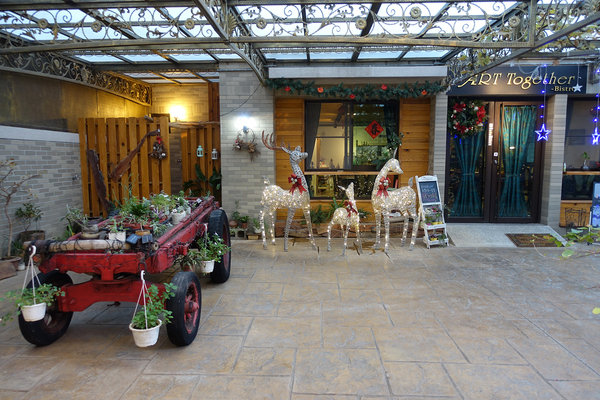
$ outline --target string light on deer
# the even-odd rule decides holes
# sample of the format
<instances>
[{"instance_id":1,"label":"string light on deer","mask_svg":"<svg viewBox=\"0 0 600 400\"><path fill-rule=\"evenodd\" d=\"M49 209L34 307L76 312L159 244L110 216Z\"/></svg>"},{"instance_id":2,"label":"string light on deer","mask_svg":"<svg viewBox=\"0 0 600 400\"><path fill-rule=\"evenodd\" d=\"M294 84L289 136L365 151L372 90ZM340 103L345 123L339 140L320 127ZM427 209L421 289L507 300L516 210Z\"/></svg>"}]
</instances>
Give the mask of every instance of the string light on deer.
<instances>
[{"instance_id":1,"label":"string light on deer","mask_svg":"<svg viewBox=\"0 0 600 400\"><path fill-rule=\"evenodd\" d=\"M547 85L548 81L547 80L547 65L544 65L544 76L543 81L544 87L542 91L543 97L543 104L539 106L542 110L542 114L540 118L542 119L542 124L539 130L535 131L537 135L537 141L543 140L548 141L548 136L551 132L551 130L547 129L545 123L545 113Z\"/></svg>"}]
</instances>

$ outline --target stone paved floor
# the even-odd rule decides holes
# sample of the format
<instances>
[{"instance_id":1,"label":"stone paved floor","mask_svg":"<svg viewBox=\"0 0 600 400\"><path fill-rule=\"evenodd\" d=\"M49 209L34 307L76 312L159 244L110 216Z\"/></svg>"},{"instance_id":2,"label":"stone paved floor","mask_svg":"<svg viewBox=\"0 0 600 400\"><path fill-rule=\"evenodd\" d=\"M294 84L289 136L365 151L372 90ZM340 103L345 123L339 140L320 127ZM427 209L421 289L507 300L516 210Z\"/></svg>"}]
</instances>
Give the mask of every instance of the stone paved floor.
<instances>
[{"instance_id":1,"label":"stone paved floor","mask_svg":"<svg viewBox=\"0 0 600 400\"><path fill-rule=\"evenodd\" d=\"M360 256L354 250L341 257L341 240L336 241L333 252L326 252L326 241L319 239L320 252L312 251L307 242L298 241L284 254L280 238L275 246L263 251L259 241L234 241L232 275L227 283L216 286L203 278L202 324L197 339L188 347L176 348L168 340L164 327L156 347L136 349L127 328L133 305L110 306L103 302L75 315L66 335L50 346L37 348L24 341L15 322L0 328L0 399L241 399L338 400L375 399L524 399L600 399L600 317L591 313L593 307L600 305L600 261L589 257L566 261L559 260L560 249L434 247L428 251L420 242L413 252L398 246L399 239L393 238L389 256L366 249ZM21 286L22 274L0 282L0 292Z\"/></svg>"}]
</instances>

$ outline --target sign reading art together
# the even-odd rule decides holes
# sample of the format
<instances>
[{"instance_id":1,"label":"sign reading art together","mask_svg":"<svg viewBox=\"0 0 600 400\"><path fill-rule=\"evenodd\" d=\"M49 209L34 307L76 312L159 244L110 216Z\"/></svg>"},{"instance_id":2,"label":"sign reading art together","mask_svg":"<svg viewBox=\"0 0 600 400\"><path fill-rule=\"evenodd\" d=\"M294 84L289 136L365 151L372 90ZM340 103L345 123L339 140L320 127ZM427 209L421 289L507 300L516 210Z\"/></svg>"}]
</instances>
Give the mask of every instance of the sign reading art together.
<instances>
[{"instance_id":1,"label":"sign reading art together","mask_svg":"<svg viewBox=\"0 0 600 400\"><path fill-rule=\"evenodd\" d=\"M500 95L525 94L540 95L544 87L544 79L546 79L546 88L547 94L561 94L586 93L587 71L587 66L532 66L506 67L497 67L476 75L457 85L453 85L447 95L451 96L458 95Z\"/></svg>"}]
</instances>

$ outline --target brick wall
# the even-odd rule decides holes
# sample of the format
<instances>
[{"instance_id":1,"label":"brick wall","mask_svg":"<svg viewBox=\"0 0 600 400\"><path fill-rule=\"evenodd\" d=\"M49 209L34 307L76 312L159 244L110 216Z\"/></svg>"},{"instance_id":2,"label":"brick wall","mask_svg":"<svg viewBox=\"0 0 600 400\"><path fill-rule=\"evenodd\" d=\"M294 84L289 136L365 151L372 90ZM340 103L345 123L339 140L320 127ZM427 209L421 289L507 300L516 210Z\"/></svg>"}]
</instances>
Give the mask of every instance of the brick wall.
<instances>
[{"instance_id":1,"label":"brick wall","mask_svg":"<svg viewBox=\"0 0 600 400\"><path fill-rule=\"evenodd\" d=\"M263 187L263 176L268 177L271 182L275 182L275 157L274 152L264 147L261 140L261 133L264 129L266 134L273 132L273 122L274 102L271 90L261 85L253 72L249 71L236 71L226 66L220 72L219 87L221 118L221 136L222 204L229 217L235 210L235 202L239 200L238 211L243 215L258 218ZM239 118L243 116L251 117L255 123L248 127L254 131L260 154L255 157L254 161L250 161L250 156L247 152L232 150L233 144L242 127L239 123Z\"/></svg>"},{"instance_id":2,"label":"brick wall","mask_svg":"<svg viewBox=\"0 0 600 400\"><path fill-rule=\"evenodd\" d=\"M37 226L32 225L29 229L41 229L46 231L46 237L52 237L62 234L65 225L61 218L66 214L66 205L82 208L82 201L80 173L79 140L78 134L12 127L0 125L0 159L5 160L12 157L17 163L16 175L40 175L26 184L36 198L32 201L43 210L43 215ZM6 217L2 214L0 218L0 253L5 254L8 230ZM14 216L15 210L25 202L29 201L27 191L21 191L14 196L9 209L9 215ZM24 230L24 226L15 217L13 230L15 235Z\"/></svg>"}]
</instances>

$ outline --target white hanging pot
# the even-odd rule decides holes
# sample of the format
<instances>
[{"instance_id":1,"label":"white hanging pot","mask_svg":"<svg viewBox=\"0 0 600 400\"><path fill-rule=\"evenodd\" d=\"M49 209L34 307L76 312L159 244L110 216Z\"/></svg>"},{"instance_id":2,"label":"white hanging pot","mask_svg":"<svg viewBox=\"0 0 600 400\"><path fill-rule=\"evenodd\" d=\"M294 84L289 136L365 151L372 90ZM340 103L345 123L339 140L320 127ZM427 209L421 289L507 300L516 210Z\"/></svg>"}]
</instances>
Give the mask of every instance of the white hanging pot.
<instances>
[{"instance_id":1,"label":"white hanging pot","mask_svg":"<svg viewBox=\"0 0 600 400\"><path fill-rule=\"evenodd\" d=\"M43 319L45 315L47 306L45 302L32 305L28 306L21 306L21 312L23 316L24 320L29 322L38 321Z\"/></svg>"},{"instance_id":2,"label":"white hanging pot","mask_svg":"<svg viewBox=\"0 0 600 400\"><path fill-rule=\"evenodd\" d=\"M185 210L181 212L173 212L171 215L173 225L176 225L180 223L186 216Z\"/></svg>"},{"instance_id":3,"label":"white hanging pot","mask_svg":"<svg viewBox=\"0 0 600 400\"><path fill-rule=\"evenodd\" d=\"M126 232L124 231L121 231L117 232L109 232L108 236L109 240L117 240L123 242L125 242L126 238Z\"/></svg>"},{"instance_id":4,"label":"white hanging pot","mask_svg":"<svg viewBox=\"0 0 600 400\"><path fill-rule=\"evenodd\" d=\"M160 328L163 322L159 320L159 324L157 326L147 329L137 329L132 327L132 324L129 325L129 329L131 330L136 346L141 347L148 347L154 345L158 340Z\"/></svg>"},{"instance_id":5,"label":"white hanging pot","mask_svg":"<svg viewBox=\"0 0 600 400\"><path fill-rule=\"evenodd\" d=\"M215 261L213 260L210 260L206 261L201 261L201 269L202 273L209 273L213 272L214 268L214 265Z\"/></svg>"}]
</instances>

